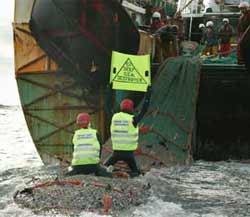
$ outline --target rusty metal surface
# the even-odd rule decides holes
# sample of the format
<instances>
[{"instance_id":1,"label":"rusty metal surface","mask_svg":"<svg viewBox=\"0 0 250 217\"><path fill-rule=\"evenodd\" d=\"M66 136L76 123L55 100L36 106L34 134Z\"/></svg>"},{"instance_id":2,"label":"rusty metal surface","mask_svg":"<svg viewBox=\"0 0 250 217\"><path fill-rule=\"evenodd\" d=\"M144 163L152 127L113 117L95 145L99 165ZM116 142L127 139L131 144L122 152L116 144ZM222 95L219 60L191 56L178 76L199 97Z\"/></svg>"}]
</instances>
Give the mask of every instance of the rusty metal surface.
<instances>
[{"instance_id":1,"label":"rusty metal surface","mask_svg":"<svg viewBox=\"0 0 250 217\"><path fill-rule=\"evenodd\" d=\"M44 163L54 163L57 156L70 160L72 149L71 142L72 136L76 128L75 119L78 113L83 112L87 112L91 114L92 126L96 128L105 136L104 122L106 121L104 112L103 111L104 103L100 92L93 93L89 93L81 87L75 85L75 80L71 77L58 71L58 68L54 61L48 57L44 51L39 47L30 33L28 23L13 23L14 39L15 63L15 71L20 99L27 125L34 143ZM83 94L91 94L91 99L87 101Z\"/></svg>"},{"instance_id":2,"label":"rusty metal surface","mask_svg":"<svg viewBox=\"0 0 250 217\"><path fill-rule=\"evenodd\" d=\"M103 126L99 121L101 117L103 118L103 112L98 103L99 101L99 92L96 96L97 101L93 104L86 102L82 97L82 89L74 85L74 80L67 76L57 72L53 73L44 73L38 74L18 74L17 79L18 88L22 106L27 124L34 143L42 158L46 152L46 159L43 159L45 163L51 163L48 157L50 154L52 159L55 156L63 156L63 158L70 158L72 149L71 144L72 137L74 132L77 127L75 123L75 119L78 113L83 112L91 113L92 125L100 131ZM101 119L103 123L105 120Z\"/></svg>"},{"instance_id":3,"label":"rusty metal surface","mask_svg":"<svg viewBox=\"0 0 250 217\"><path fill-rule=\"evenodd\" d=\"M13 23L14 39L15 61L15 68L16 74L27 73L35 73L50 72L54 72L57 70L57 66L54 61L53 61L46 55L44 51L41 50L32 36L31 36L29 28L28 23L18 23L20 24L15 23L14 25Z\"/></svg>"}]
</instances>

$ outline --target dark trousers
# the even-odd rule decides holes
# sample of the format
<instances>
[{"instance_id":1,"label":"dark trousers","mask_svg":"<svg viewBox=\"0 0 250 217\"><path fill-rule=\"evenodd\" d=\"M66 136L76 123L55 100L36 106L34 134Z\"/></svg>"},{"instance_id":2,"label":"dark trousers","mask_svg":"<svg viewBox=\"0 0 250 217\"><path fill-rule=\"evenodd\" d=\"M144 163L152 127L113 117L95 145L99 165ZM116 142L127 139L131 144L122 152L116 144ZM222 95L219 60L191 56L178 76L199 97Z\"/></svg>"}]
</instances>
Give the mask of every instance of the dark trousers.
<instances>
[{"instance_id":1,"label":"dark trousers","mask_svg":"<svg viewBox=\"0 0 250 217\"><path fill-rule=\"evenodd\" d=\"M108 160L105 164L105 166L113 165L118 161L123 161L128 164L129 168L131 169L132 175L139 175L140 173L140 171L137 166L134 155L133 151L114 151L113 154Z\"/></svg>"},{"instance_id":2,"label":"dark trousers","mask_svg":"<svg viewBox=\"0 0 250 217\"><path fill-rule=\"evenodd\" d=\"M91 164L89 165L82 165L72 166L72 170L66 173L65 176L70 176L80 174L95 174L96 176L111 177L112 177L112 173L107 172L105 168L102 167L98 164Z\"/></svg>"}]
</instances>

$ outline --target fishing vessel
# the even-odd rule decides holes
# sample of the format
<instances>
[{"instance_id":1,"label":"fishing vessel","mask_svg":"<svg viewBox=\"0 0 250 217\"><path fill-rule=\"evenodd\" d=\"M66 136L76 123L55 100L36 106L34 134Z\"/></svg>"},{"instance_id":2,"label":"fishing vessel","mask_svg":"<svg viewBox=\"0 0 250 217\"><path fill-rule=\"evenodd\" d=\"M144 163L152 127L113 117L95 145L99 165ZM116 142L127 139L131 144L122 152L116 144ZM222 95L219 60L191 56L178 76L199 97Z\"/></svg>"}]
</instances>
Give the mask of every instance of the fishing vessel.
<instances>
[{"instance_id":1,"label":"fishing vessel","mask_svg":"<svg viewBox=\"0 0 250 217\"><path fill-rule=\"evenodd\" d=\"M218 30L222 25L223 18L228 18L234 29L234 33L231 42L231 54L227 57L220 57L219 55L215 57L208 56L202 59L199 97L197 105L196 122L197 126L196 137L197 142L193 144L193 152L196 159L218 160L237 159L242 159L249 158L249 138L247 130L249 123L249 104L246 100L249 96L249 76L244 65L239 65L237 61L237 55L236 51L237 43L237 27L240 14L239 7L240 1L218 1L211 0L207 1L179 1L178 6L182 11L182 16L186 23L185 27L186 39L198 42L201 35L199 28L199 24L206 24L207 21L213 21L215 29Z\"/></svg>"},{"instance_id":2,"label":"fishing vessel","mask_svg":"<svg viewBox=\"0 0 250 217\"><path fill-rule=\"evenodd\" d=\"M29 131L35 145L44 163L49 164L66 162L70 161L73 149L71 140L76 127L75 118L79 112L88 112L91 116L92 125L97 128L106 144L104 148L103 159L110 155L109 137L110 111L116 109L122 97L127 96L134 100L139 111L144 94L131 92L113 91L108 88L111 54L112 50L133 55L146 54L152 55L152 60L158 53L156 35L136 27L130 15L135 12L138 20L143 23L143 15L146 11L135 1L123 1L109 0L77 1L71 2L64 0L15 0L15 18L13 22L16 78L21 104ZM140 149L136 150L137 159L141 166L146 169L156 166L190 163L193 158L214 159L215 153L219 153L217 158L226 159L230 156L240 157L248 157L248 154L238 155L233 150L225 154L226 141L248 141L247 130L249 123L249 105L245 100L248 96L249 80L244 67L236 64L200 64L199 58L180 57L176 56L151 63L153 93L149 109L140 126L148 131L140 138ZM184 8L183 17L187 22L190 31L186 31L191 40L199 18L205 19L212 14L203 13L196 15L184 12L189 8L186 3L180 2L180 7ZM212 141L214 145L210 153L207 149L207 143Z\"/></svg>"},{"instance_id":3,"label":"fishing vessel","mask_svg":"<svg viewBox=\"0 0 250 217\"><path fill-rule=\"evenodd\" d=\"M105 141L109 136L109 124L110 118L105 110L108 105L113 106L110 96L105 93L108 82L112 50L130 54L136 54L139 48L139 33L129 15L132 11L140 16L145 10L129 2L124 1L122 6L119 1L88 1L84 2L78 1L71 2L65 1L52 1L16 0L15 5L15 17L13 25L14 33L15 67L18 90L23 111L30 134L41 158L45 164L68 162L72 154L72 137L76 127L75 118L79 112L88 112L91 116L92 125L96 127Z\"/></svg>"}]
</instances>

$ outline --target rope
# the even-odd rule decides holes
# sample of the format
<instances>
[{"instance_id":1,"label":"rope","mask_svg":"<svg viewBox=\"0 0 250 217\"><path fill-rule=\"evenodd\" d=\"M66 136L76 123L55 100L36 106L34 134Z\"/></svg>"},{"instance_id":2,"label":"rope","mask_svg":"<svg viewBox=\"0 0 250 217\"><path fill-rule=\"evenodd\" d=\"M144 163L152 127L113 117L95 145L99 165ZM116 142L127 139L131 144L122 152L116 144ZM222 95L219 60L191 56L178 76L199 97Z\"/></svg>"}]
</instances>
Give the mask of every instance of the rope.
<instances>
[{"instance_id":1,"label":"rope","mask_svg":"<svg viewBox=\"0 0 250 217\"><path fill-rule=\"evenodd\" d=\"M180 10L179 11L180 13L184 11L193 1L194 0L189 0L191 1L187 2L186 6L185 4L184 7Z\"/></svg>"},{"instance_id":2,"label":"rope","mask_svg":"<svg viewBox=\"0 0 250 217\"><path fill-rule=\"evenodd\" d=\"M145 156L156 161L157 161L163 165L166 166L166 165L160 158L146 152L145 152L141 150L143 149L139 148L135 151L135 155L140 155Z\"/></svg>"},{"instance_id":3,"label":"rope","mask_svg":"<svg viewBox=\"0 0 250 217\"><path fill-rule=\"evenodd\" d=\"M189 146L188 144L186 147L181 146L183 145L178 144L174 141L165 137L165 135L164 135L155 129L156 128L150 127L149 131L159 136L160 137L166 142L173 144L177 147L183 151L187 151Z\"/></svg>"},{"instance_id":4,"label":"rope","mask_svg":"<svg viewBox=\"0 0 250 217\"><path fill-rule=\"evenodd\" d=\"M152 115L150 114L155 115L160 115L170 117L170 119L174 121L174 124L175 122L177 126L178 125L181 129L189 134L193 132L191 130L188 126L188 128L183 125L178 121L177 120L175 116L168 112L163 112L156 109L155 110L151 110L147 113L147 117L148 116Z\"/></svg>"},{"instance_id":5,"label":"rope","mask_svg":"<svg viewBox=\"0 0 250 217\"><path fill-rule=\"evenodd\" d=\"M165 166L165 163L159 158L151 154L148 154L150 153L144 151L140 148L138 148L138 149L134 151L134 153L135 155L144 156L151 159L156 161L160 163ZM119 160L116 164L116 166L122 169L128 169L130 168L126 165L128 164L119 163ZM107 147L103 147L106 151L107 149L107 152L111 153L113 152L112 149Z\"/></svg>"},{"instance_id":6,"label":"rope","mask_svg":"<svg viewBox=\"0 0 250 217\"><path fill-rule=\"evenodd\" d=\"M47 154L49 156L58 160L62 163L67 164L65 165L69 165L72 163L70 161L56 154L52 154L48 152L43 150L42 153Z\"/></svg>"},{"instance_id":7,"label":"rope","mask_svg":"<svg viewBox=\"0 0 250 217\"><path fill-rule=\"evenodd\" d=\"M61 185L59 186L68 185L81 185L85 182L84 181L76 180L56 180L52 181L48 181L43 183L37 184L33 187L31 188L33 189L47 187L54 185Z\"/></svg>"},{"instance_id":8,"label":"rope","mask_svg":"<svg viewBox=\"0 0 250 217\"><path fill-rule=\"evenodd\" d=\"M44 188L55 185L62 186L66 185L85 186L90 186L104 188L109 191L114 191L120 193L124 193L123 190L119 189L120 188L113 187L109 184L97 183L98 182L87 183L83 180L52 180L54 181L49 181L42 183L37 184L32 187L30 187L26 188L19 192L17 193L24 194L22 193L26 193L30 194L33 193L33 189Z\"/></svg>"}]
</instances>

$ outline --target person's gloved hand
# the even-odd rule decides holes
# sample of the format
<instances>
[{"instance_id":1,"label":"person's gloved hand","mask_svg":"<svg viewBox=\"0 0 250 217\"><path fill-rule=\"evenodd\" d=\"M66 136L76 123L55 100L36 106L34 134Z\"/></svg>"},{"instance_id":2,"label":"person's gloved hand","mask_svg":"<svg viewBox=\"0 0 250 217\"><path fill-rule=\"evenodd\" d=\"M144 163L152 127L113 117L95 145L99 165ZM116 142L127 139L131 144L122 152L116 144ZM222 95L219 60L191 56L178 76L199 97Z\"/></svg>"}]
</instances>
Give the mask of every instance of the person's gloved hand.
<instances>
[{"instance_id":1,"label":"person's gloved hand","mask_svg":"<svg viewBox=\"0 0 250 217\"><path fill-rule=\"evenodd\" d=\"M143 126L139 128L139 133L141 134L145 134L149 132L150 128L147 126Z\"/></svg>"}]
</instances>

